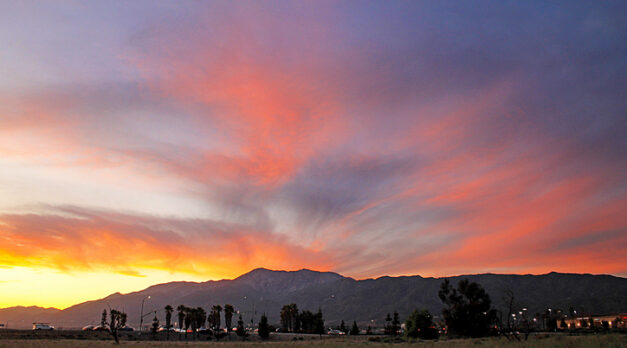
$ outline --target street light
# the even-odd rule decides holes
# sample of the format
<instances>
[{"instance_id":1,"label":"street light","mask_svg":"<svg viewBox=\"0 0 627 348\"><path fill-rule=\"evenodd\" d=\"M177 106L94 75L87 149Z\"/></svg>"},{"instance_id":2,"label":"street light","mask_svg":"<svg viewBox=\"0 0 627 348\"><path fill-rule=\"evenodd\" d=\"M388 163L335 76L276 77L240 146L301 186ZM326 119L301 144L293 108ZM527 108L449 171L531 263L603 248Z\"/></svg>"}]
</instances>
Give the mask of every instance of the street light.
<instances>
[{"instance_id":1,"label":"street light","mask_svg":"<svg viewBox=\"0 0 627 348\"><path fill-rule=\"evenodd\" d=\"M139 333L141 336L143 322L143 318L144 316L143 311L144 303L146 299L150 299L151 298L150 294L142 299L141 305L140 318L140 322Z\"/></svg>"},{"instance_id":2,"label":"street light","mask_svg":"<svg viewBox=\"0 0 627 348\"><path fill-rule=\"evenodd\" d=\"M255 306L255 302L253 297L252 300L252 306L250 311L245 311L242 313L251 313L250 324L250 328L254 327L254 318L256 315ZM244 307L247 299L247 296L245 296L243 297Z\"/></svg>"}]
</instances>

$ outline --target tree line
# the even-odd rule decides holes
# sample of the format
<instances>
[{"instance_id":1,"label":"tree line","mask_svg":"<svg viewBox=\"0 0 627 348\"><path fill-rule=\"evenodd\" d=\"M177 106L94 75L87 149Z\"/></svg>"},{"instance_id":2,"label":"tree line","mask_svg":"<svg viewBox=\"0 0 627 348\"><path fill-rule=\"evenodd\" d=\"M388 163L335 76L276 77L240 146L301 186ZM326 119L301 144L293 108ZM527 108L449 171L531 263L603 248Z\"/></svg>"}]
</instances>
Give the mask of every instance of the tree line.
<instances>
[{"instance_id":1,"label":"tree line","mask_svg":"<svg viewBox=\"0 0 627 348\"><path fill-rule=\"evenodd\" d=\"M321 335L326 333L324 325L324 321L321 309L318 309L317 314L307 310L300 312L296 304L293 303L283 306L280 313L281 329L284 332L308 333L313 334L319 334Z\"/></svg>"},{"instance_id":2,"label":"tree line","mask_svg":"<svg viewBox=\"0 0 627 348\"><path fill-rule=\"evenodd\" d=\"M538 313L534 319L526 317L526 308L516 314L514 310L514 297L511 291L506 292L505 300L509 311L503 318L503 313L494 309L490 297L480 284L466 279L459 281L455 288L447 278L441 285L437 295L444 305L441 322L436 323L432 314L426 309L415 309L405 320L404 330L401 330L401 322L398 312L386 315L383 334L393 336L404 335L409 338L437 339L441 333L462 337L480 337L495 334L503 334L510 339L520 328L528 335L534 322L536 326L540 317L546 329L553 331L560 325L565 326L561 311L548 311L542 315ZM195 340L200 333L207 333L218 339L231 334L233 316L236 312L232 304L213 305L208 312L201 307L188 307L180 304L176 309L176 318L179 330L179 340L185 334L186 340L190 332ZM295 302L282 306L280 313L280 327L275 330L287 333L326 334L324 318L320 308L315 312L299 309ZM108 321L106 309L103 313L102 324L112 335L118 343L118 333L126 324L126 314L110 308ZM267 339L275 328L268 323L268 319L265 313L261 316L257 329L258 335L263 339ZM334 332L359 336L360 330L355 320L349 329L343 320L330 334ZM174 311L173 307L169 305L164 308L166 339L169 339ZM239 316L235 333L242 338L248 337L241 314ZM155 314L151 330L154 336L160 329L159 321ZM221 315L224 311L226 332L222 331ZM366 334L373 334L374 328L369 325L366 330Z\"/></svg>"}]
</instances>

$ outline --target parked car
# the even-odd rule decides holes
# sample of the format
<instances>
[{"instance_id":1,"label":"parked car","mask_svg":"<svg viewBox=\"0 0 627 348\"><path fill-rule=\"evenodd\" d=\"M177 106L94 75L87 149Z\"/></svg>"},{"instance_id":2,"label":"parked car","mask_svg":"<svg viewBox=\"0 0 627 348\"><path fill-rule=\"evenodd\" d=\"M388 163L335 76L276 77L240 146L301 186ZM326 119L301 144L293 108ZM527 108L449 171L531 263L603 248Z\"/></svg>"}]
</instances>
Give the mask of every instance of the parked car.
<instances>
[{"instance_id":1,"label":"parked car","mask_svg":"<svg viewBox=\"0 0 627 348\"><path fill-rule=\"evenodd\" d=\"M162 326L160 326L158 330L158 332L167 331L169 330L166 327ZM174 332L183 332L178 329L174 327L170 327L169 331Z\"/></svg>"},{"instance_id":2,"label":"parked car","mask_svg":"<svg viewBox=\"0 0 627 348\"><path fill-rule=\"evenodd\" d=\"M46 330L51 331L49 330L54 330L54 327L47 323L33 323L33 330Z\"/></svg>"},{"instance_id":3,"label":"parked car","mask_svg":"<svg viewBox=\"0 0 627 348\"><path fill-rule=\"evenodd\" d=\"M134 328L127 326L126 326L119 328L118 331L134 331Z\"/></svg>"},{"instance_id":4,"label":"parked car","mask_svg":"<svg viewBox=\"0 0 627 348\"><path fill-rule=\"evenodd\" d=\"M209 329L205 327L202 327L198 329L197 330L198 333L208 334L212 334L212 331Z\"/></svg>"},{"instance_id":5,"label":"parked car","mask_svg":"<svg viewBox=\"0 0 627 348\"><path fill-rule=\"evenodd\" d=\"M93 327L93 331L108 331L108 328L104 326L99 326L101 325Z\"/></svg>"},{"instance_id":6,"label":"parked car","mask_svg":"<svg viewBox=\"0 0 627 348\"><path fill-rule=\"evenodd\" d=\"M84 327L83 326L82 331L92 331L94 329L94 325L88 325Z\"/></svg>"},{"instance_id":7,"label":"parked car","mask_svg":"<svg viewBox=\"0 0 627 348\"><path fill-rule=\"evenodd\" d=\"M340 330L334 329L332 329L328 331L328 335L345 335L345 332L344 332Z\"/></svg>"}]
</instances>

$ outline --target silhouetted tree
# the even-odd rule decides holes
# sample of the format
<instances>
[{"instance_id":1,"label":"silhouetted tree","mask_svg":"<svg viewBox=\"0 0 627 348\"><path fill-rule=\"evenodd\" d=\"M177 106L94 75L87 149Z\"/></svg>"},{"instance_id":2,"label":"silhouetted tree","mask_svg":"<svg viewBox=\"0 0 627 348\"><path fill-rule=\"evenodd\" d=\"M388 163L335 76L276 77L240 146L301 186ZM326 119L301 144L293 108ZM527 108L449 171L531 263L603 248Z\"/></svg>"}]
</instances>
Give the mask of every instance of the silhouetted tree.
<instances>
[{"instance_id":1,"label":"silhouetted tree","mask_svg":"<svg viewBox=\"0 0 627 348\"><path fill-rule=\"evenodd\" d=\"M237 324L237 335L243 338L247 335L244 327L244 323L240 314L239 317Z\"/></svg>"},{"instance_id":2,"label":"silhouetted tree","mask_svg":"<svg viewBox=\"0 0 627 348\"><path fill-rule=\"evenodd\" d=\"M393 319L391 323L391 327L392 335L397 335L400 329L400 323L399 314L395 311L393 315Z\"/></svg>"},{"instance_id":3,"label":"silhouetted tree","mask_svg":"<svg viewBox=\"0 0 627 348\"><path fill-rule=\"evenodd\" d=\"M216 339L219 338L219 332L221 325L221 320L220 316L222 309L223 308L219 305L214 305L211 312L210 317L211 315L211 320L212 330Z\"/></svg>"},{"instance_id":4,"label":"silhouetted tree","mask_svg":"<svg viewBox=\"0 0 627 348\"><path fill-rule=\"evenodd\" d=\"M185 307L184 325L185 329L185 338L187 339L188 334L188 330L191 328L193 333L193 330L192 325L195 321L193 317L193 309L191 308Z\"/></svg>"},{"instance_id":5,"label":"silhouetted tree","mask_svg":"<svg viewBox=\"0 0 627 348\"><path fill-rule=\"evenodd\" d=\"M297 305L294 303L288 305L284 305L282 309L280 314L281 320L281 324L284 331L291 332L296 332L300 329L299 320L299 313Z\"/></svg>"},{"instance_id":6,"label":"silhouetted tree","mask_svg":"<svg viewBox=\"0 0 627 348\"><path fill-rule=\"evenodd\" d=\"M269 338L269 331L268 320L265 314L265 313L261 316L258 329L258 333L261 338L265 340Z\"/></svg>"},{"instance_id":7,"label":"silhouetted tree","mask_svg":"<svg viewBox=\"0 0 627 348\"><path fill-rule=\"evenodd\" d=\"M346 326L344 321L342 319L340 326L339 324L338 330L344 332L344 333L348 333L348 330Z\"/></svg>"},{"instance_id":8,"label":"silhouetted tree","mask_svg":"<svg viewBox=\"0 0 627 348\"><path fill-rule=\"evenodd\" d=\"M302 332L307 333L312 333L314 332L315 320L315 313L314 315L311 311L305 310L299 314L299 319Z\"/></svg>"},{"instance_id":9,"label":"silhouetted tree","mask_svg":"<svg viewBox=\"0 0 627 348\"><path fill-rule=\"evenodd\" d=\"M438 339L438 331L435 327L432 316L428 310L420 310L416 309L410 315L406 321L406 334L408 337L426 339Z\"/></svg>"},{"instance_id":10,"label":"silhouetted tree","mask_svg":"<svg viewBox=\"0 0 627 348\"><path fill-rule=\"evenodd\" d=\"M212 318L212 327L214 331L219 329L221 325L221 318L220 313L221 315L222 307L219 305L214 305L213 304L212 309L210 314Z\"/></svg>"},{"instance_id":11,"label":"silhouetted tree","mask_svg":"<svg viewBox=\"0 0 627 348\"><path fill-rule=\"evenodd\" d=\"M546 309L543 314L546 328L549 331L556 331L557 327L558 321L557 311L553 311L550 309ZM582 327L584 327L583 324L582 322Z\"/></svg>"},{"instance_id":12,"label":"silhouetted tree","mask_svg":"<svg viewBox=\"0 0 627 348\"><path fill-rule=\"evenodd\" d=\"M503 300L507 306L508 310L506 322L507 327L507 331L509 332L513 332L514 330L512 323L512 316L514 309L514 305L515 301L514 294L510 289L506 289L504 295Z\"/></svg>"},{"instance_id":13,"label":"silhouetted tree","mask_svg":"<svg viewBox=\"0 0 627 348\"><path fill-rule=\"evenodd\" d=\"M281 310L280 315L280 321L283 333L284 332L290 332L292 327L290 315L289 310L289 305L284 305Z\"/></svg>"},{"instance_id":14,"label":"silhouetted tree","mask_svg":"<svg viewBox=\"0 0 627 348\"><path fill-rule=\"evenodd\" d=\"M534 322L535 320L534 326L536 329L540 329L541 321L541 316L539 312L536 312L534 318Z\"/></svg>"},{"instance_id":15,"label":"silhouetted tree","mask_svg":"<svg viewBox=\"0 0 627 348\"><path fill-rule=\"evenodd\" d=\"M295 314L294 327L294 332L300 332L301 328L301 322L299 319L298 310L296 310L294 316Z\"/></svg>"},{"instance_id":16,"label":"silhouetted tree","mask_svg":"<svg viewBox=\"0 0 627 348\"><path fill-rule=\"evenodd\" d=\"M388 313L385 319L386 323L385 327L384 328L384 333L387 335L391 335L392 333L392 323L391 325L392 319L390 313Z\"/></svg>"},{"instance_id":17,"label":"silhouetted tree","mask_svg":"<svg viewBox=\"0 0 627 348\"><path fill-rule=\"evenodd\" d=\"M198 336L198 330L203 326L206 319L206 313L204 309L200 307L192 308L185 307L184 310L185 316L184 316L186 336L187 338L187 331L191 328L192 335L195 340Z\"/></svg>"},{"instance_id":18,"label":"silhouetted tree","mask_svg":"<svg viewBox=\"0 0 627 348\"><path fill-rule=\"evenodd\" d=\"M126 325L127 317L126 313L114 309L110 309L109 316L109 320L110 320L107 324L108 330L114 339L116 344L119 344L118 330Z\"/></svg>"},{"instance_id":19,"label":"silhouetted tree","mask_svg":"<svg viewBox=\"0 0 627 348\"><path fill-rule=\"evenodd\" d=\"M352 326L350 331L350 335L359 335L359 327L357 325L356 321L354 321L353 326Z\"/></svg>"},{"instance_id":20,"label":"silhouetted tree","mask_svg":"<svg viewBox=\"0 0 627 348\"><path fill-rule=\"evenodd\" d=\"M441 285L438 295L446 307L443 311L444 318L450 332L461 336L478 337L489 335L490 327L495 321L496 317L496 311L491 308L491 302L489 296L481 286L474 282L469 282L467 278L459 282L457 289L453 288L447 278Z\"/></svg>"},{"instance_id":21,"label":"silhouetted tree","mask_svg":"<svg viewBox=\"0 0 627 348\"><path fill-rule=\"evenodd\" d=\"M100 326L104 329L107 327L107 313L106 309L102 311L101 322Z\"/></svg>"},{"instance_id":22,"label":"silhouetted tree","mask_svg":"<svg viewBox=\"0 0 627 348\"><path fill-rule=\"evenodd\" d=\"M324 322L323 316L320 307L319 309L315 316L314 323L314 333L317 334L321 335L325 333Z\"/></svg>"},{"instance_id":23,"label":"silhouetted tree","mask_svg":"<svg viewBox=\"0 0 627 348\"><path fill-rule=\"evenodd\" d=\"M524 336L525 341L527 340L531 331L531 327L530 322L528 316L527 318L526 308L522 311L522 315L520 312L519 323L525 335Z\"/></svg>"},{"instance_id":24,"label":"silhouetted tree","mask_svg":"<svg viewBox=\"0 0 627 348\"><path fill-rule=\"evenodd\" d=\"M186 307L183 305L179 305L177 308L178 319L179 333L179 341L181 338L180 329L181 331L184 327L185 317Z\"/></svg>"},{"instance_id":25,"label":"silhouetted tree","mask_svg":"<svg viewBox=\"0 0 627 348\"><path fill-rule=\"evenodd\" d=\"M194 318L196 323L195 326L196 330L197 330L203 327L207 317L207 314L205 310L201 307L197 307L195 310L195 316Z\"/></svg>"},{"instance_id":26,"label":"silhouetted tree","mask_svg":"<svg viewBox=\"0 0 627 348\"><path fill-rule=\"evenodd\" d=\"M188 329L191 331L193 340L194 339L196 339L197 317L197 312L195 308L191 308L187 307L185 313L185 318L186 336L185 336L187 339L187 333Z\"/></svg>"},{"instance_id":27,"label":"silhouetted tree","mask_svg":"<svg viewBox=\"0 0 627 348\"><path fill-rule=\"evenodd\" d=\"M153 340L157 338L156 337L159 327L159 321L156 315L155 316L152 323L151 330Z\"/></svg>"},{"instance_id":28,"label":"silhouetted tree","mask_svg":"<svg viewBox=\"0 0 627 348\"><path fill-rule=\"evenodd\" d=\"M172 326L171 324L171 320L173 309L173 307L169 305L166 305L164 309L165 310L166 330L166 340L169 340L169 336L170 330Z\"/></svg>"},{"instance_id":29,"label":"silhouetted tree","mask_svg":"<svg viewBox=\"0 0 627 348\"><path fill-rule=\"evenodd\" d=\"M366 335L372 335L372 330L373 332L372 326L369 325L367 328L366 333Z\"/></svg>"},{"instance_id":30,"label":"silhouetted tree","mask_svg":"<svg viewBox=\"0 0 627 348\"><path fill-rule=\"evenodd\" d=\"M210 310L210 311L207 316L207 322L208 328L212 330L213 331L214 324L214 320L215 318L213 310Z\"/></svg>"},{"instance_id":31,"label":"silhouetted tree","mask_svg":"<svg viewBox=\"0 0 627 348\"><path fill-rule=\"evenodd\" d=\"M235 313L234 307L230 304L225 304L224 308L225 324L228 332L230 333L232 329L232 318L234 311Z\"/></svg>"}]
</instances>

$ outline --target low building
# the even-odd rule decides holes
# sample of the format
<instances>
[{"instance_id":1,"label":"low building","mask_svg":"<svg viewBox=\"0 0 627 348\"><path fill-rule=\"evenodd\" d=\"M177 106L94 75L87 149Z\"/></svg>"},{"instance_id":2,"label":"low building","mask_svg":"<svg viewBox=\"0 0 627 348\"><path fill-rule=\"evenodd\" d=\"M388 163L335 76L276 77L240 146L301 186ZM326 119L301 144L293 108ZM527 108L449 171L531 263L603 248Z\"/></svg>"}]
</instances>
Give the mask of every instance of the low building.
<instances>
[{"instance_id":1,"label":"low building","mask_svg":"<svg viewBox=\"0 0 627 348\"><path fill-rule=\"evenodd\" d=\"M618 313L620 314L604 315L595 315L583 316L572 318L565 318L564 323L566 324L566 328L571 329L582 329L594 327L595 328L626 328L627 317L627 313Z\"/></svg>"}]
</instances>

